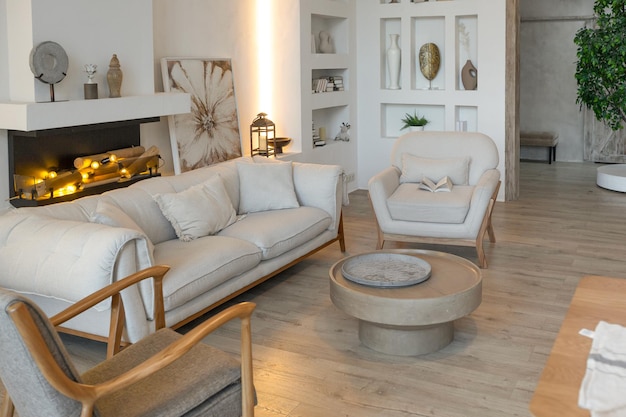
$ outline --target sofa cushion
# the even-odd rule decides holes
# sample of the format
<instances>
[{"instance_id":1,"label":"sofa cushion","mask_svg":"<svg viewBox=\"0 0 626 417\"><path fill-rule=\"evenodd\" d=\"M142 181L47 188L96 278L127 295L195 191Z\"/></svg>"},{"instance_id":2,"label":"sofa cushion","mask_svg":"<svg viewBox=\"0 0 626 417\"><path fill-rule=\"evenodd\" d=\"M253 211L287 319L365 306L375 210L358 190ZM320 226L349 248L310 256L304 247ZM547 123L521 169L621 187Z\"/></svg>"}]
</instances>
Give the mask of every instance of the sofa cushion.
<instances>
[{"instance_id":1,"label":"sofa cushion","mask_svg":"<svg viewBox=\"0 0 626 417\"><path fill-rule=\"evenodd\" d=\"M425 177L436 183L441 179L446 176L450 178L454 185L468 185L469 163L469 158L465 157L438 159L436 158L425 158L406 153L402 153L402 171L400 179L400 183L419 183Z\"/></svg>"},{"instance_id":2,"label":"sofa cushion","mask_svg":"<svg viewBox=\"0 0 626 417\"><path fill-rule=\"evenodd\" d=\"M161 242L173 239L177 237L175 232L171 224L165 217L154 199L152 194L143 189L134 187L135 185L153 180L159 180L163 177L156 177L149 179L145 179L126 188L121 188L108 191L100 195L101 199L108 201L116 205L140 226L155 245ZM160 191L163 192L171 192L169 191Z\"/></svg>"},{"instance_id":3,"label":"sofa cushion","mask_svg":"<svg viewBox=\"0 0 626 417\"><path fill-rule=\"evenodd\" d=\"M154 250L154 246L145 233L137 223L118 207L112 203L103 200L99 200L95 210L91 215L90 220L93 223L97 223L107 225L113 227L121 227L137 231L145 237L148 246L149 254L152 258Z\"/></svg>"},{"instance_id":4,"label":"sofa cushion","mask_svg":"<svg viewBox=\"0 0 626 417\"><path fill-rule=\"evenodd\" d=\"M303 206L298 208L251 213L247 215L236 223L221 231L218 235L233 237L249 241L258 247L262 252L262 259L265 260L274 258L314 238L328 228L332 220L329 214L321 209Z\"/></svg>"},{"instance_id":5,"label":"sofa cushion","mask_svg":"<svg viewBox=\"0 0 626 417\"><path fill-rule=\"evenodd\" d=\"M243 240L222 236L206 236L188 242L184 242L175 239L155 245L154 257L157 264L165 264L171 267L163 282L164 303L165 311L169 311L210 290L231 278L249 270L257 265L261 260L261 251L253 244Z\"/></svg>"},{"instance_id":6,"label":"sofa cushion","mask_svg":"<svg viewBox=\"0 0 626 417\"><path fill-rule=\"evenodd\" d=\"M294 187L292 168L292 162L260 163L251 163L237 162L237 166L240 184L239 183L240 198L238 211L240 214L271 210L294 208L299 207Z\"/></svg>"},{"instance_id":7,"label":"sofa cushion","mask_svg":"<svg viewBox=\"0 0 626 417\"><path fill-rule=\"evenodd\" d=\"M418 184L410 183L406 183L400 185L392 195L388 198L387 203L391 217L395 220L400 220L416 222L459 224L464 222L469 209L474 187L470 186L455 185L451 192L434 193L418 189Z\"/></svg>"},{"instance_id":8,"label":"sofa cushion","mask_svg":"<svg viewBox=\"0 0 626 417\"><path fill-rule=\"evenodd\" d=\"M202 184L195 185L183 191L176 193L155 194L154 198L164 215L170 221L180 240L187 242L197 238L214 234L236 221L236 213L219 175L214 175Z\"/></svg>"}]
</instances>

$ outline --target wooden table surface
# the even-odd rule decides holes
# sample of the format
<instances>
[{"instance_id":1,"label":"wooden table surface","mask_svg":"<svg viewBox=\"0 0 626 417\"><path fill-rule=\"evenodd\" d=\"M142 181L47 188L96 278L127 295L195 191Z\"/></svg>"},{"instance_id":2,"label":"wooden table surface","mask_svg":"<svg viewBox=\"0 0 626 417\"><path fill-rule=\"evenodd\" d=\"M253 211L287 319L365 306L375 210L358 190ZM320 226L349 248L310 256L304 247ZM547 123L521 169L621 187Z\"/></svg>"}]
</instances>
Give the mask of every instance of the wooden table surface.
<instances>
[{"instance_id":1,"label":"wooden table surface","mask_svg":"<svg viewBox=\"0 0 626 417\"><path fill-rule=\"evenodd\" d=\"M578 333L583 328L594 330L600 320L626 326L626 279L595 276L586 276L580 281L544 369L530 404L530 410L534 417L553 417L558 416L579 417L590 417L590 411L578 407L579 390L586 370L586 362L593 340Z\"/></svg>"}]
</instances>

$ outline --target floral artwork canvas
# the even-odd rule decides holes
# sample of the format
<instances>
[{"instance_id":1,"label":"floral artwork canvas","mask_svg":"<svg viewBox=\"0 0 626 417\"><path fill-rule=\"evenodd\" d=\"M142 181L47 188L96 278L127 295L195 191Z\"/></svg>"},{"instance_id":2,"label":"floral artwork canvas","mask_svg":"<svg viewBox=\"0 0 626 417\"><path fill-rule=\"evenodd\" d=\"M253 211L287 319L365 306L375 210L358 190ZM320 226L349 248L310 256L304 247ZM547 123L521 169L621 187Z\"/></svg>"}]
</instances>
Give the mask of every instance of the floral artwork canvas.
<instances>
[{"instance_id":1,"label":"floral artwork canvas","mask_svg":"<svg viewBox=\"0 0 626 417\"><path fill-rule=\"evenodd\" d=\"M181 92L191 94L191 113L171 116L169 120L170 137L174 164L174 170L176 174L241 156L242 153L232 67L230 59L174 58L163 58L161 62L165 92Z\"/></svg>"}]
</instances>

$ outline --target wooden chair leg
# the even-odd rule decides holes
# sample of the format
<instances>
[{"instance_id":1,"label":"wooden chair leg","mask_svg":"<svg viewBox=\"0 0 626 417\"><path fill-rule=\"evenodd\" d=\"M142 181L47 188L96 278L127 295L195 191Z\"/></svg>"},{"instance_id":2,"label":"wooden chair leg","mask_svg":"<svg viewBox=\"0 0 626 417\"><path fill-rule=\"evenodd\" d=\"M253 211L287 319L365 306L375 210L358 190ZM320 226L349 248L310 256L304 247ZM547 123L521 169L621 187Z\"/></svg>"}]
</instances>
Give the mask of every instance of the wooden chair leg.
<instances>
[{"instance_id":1,"label":"wooden chair leg","mask_svg":"<svg viewBox=\"0 0 626 417\"><path fill-rule=\"evenodd\" d=\"M488 266L483 246L483 239L478 240L477 238L476 244L476 248L478 260L478 266L483 269L487 269L489 267Z\"/></svg>"},{"instance_id":2,"label":"wooden chair leg","mask_svg":"<svg viewBox=\"0 0 626 417\"><path fill-rule=\"evenodd\" d=\"M338 236L340 247L341 252L344 253L346 252L345 238L344 234L343 221L343 214L341 211L340 216L338 230Z\"/></svg>"},{"instance_id":3,"label":"wooden chair leg","mask_svg":"<svg viewBox=\"0 0 626 417\"><path fill-rule=\"evenodd\" d=\"M6 391L5 390L5 395L2 403L2 407L0 409L0 417L13 417L14 415L14 406L11 399Z\"/></svg>"},{"instance_id":4,"label":"wooden chair leg","mask_svg":"<svg viewBox=\"0 0 626 417\"><path fill-rule=\"evenodd\" d=\"M501 182L499 182L492 196L488 210L488 221L486 229L491 243L496 243L496 239L495 234L492 223L492 215L500 186Z\"/></svg>"}]
</instances>

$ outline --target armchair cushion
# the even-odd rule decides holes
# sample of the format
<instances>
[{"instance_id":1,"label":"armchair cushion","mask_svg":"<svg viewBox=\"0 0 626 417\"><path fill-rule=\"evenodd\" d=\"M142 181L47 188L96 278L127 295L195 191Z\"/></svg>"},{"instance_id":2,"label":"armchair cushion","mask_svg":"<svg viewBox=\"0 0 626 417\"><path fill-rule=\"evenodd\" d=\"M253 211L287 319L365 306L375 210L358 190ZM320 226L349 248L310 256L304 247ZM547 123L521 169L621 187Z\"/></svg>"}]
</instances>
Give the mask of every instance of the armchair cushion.
<instances>
[{"instance_id":1,"label":"armchair cushion","mask_svg":"<svg viewBox=\"0 0 626 417\"><path fill-rule=\"evenodd\" d=\"M203 343L198 343L185 356L185 360L179 360L132 385L126 389L120 390L98 401L96 407L102 416L129 415L185 415L208 401L216 409L204 415L234 415L219 408L227 404L240 410L241 405L240 368L239 362L227 354ZM83 382L89 384L97 384L113 378L144 362L183 336L166 327L130 346L111 358L91 369L82 375ZM212 401L224 395L224 390L231 391L230 396L235 396L236 400L226 401ZM159 392L158 399L144 393ZM154 389L162 386L169 386L168 390ZM120 409L120 404L124 404L124 410Z\"/></svg>"},{"instance_id":2,"label":"armchair cushion","mask_svg":"<svg viewBox=\"0 0 626 417\"><path fill-rule=\"evenodd\" d=\"M470 207L474 186L460 185L455 185L450 192L436 193L420 190L417 184L411 183L406 183L400 185L387 201L390 214L393 220L420 222L454 224L460 224L464 222Z\"/></svg>"},{"instance_id":3,"label":"armchair cushion","mask_svg":"<svg viewBox=\"0 0 626 417\"><path fill-rule=\"evenodd\" d=\"M435 182L439 181L443 177L448 176L454 185L468 185L469 164L470 157L444 158L426 158L417 156L404 152L402 155L402 171L400 179L400 183L416 183L421 182L424 177L428 178Z\"/></svg>"}]
</instances>

